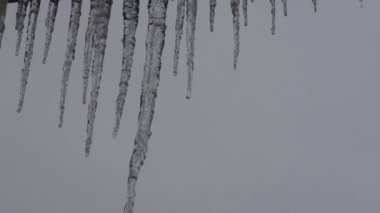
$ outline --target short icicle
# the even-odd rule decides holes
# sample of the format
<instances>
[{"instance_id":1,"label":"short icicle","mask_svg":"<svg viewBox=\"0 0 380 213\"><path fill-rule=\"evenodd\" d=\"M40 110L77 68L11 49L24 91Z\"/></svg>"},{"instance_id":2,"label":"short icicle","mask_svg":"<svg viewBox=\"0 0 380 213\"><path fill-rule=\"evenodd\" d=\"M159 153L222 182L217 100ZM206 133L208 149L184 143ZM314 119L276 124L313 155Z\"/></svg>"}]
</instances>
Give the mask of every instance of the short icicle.
<instances>
[{"instance_id":1,"label":"short icicle","mask_svg":"<svg viewBox=\"0 0 380 213\"><path fill-rule=\"evenodd\" d=\"M275 34L275 30L276 24L275 26L276 19L275 21L276 11L276 5L275 0L270 0L271 5L271 9L272 21L271 34L273 35Z\"/></svg>"},{"instance_id":2,"label":"short icicle","mask_svg":"<svg viewBox=\"0 0 380 213\"><path fill-rule=\"evenodd\" d=\"M99 5L99 13L96 18L97 20L95 33L94 38L94 49L92 67L92 90L90 95L90 99L88 107L87 124L87 136L85 148L85 155L88 156L91 148L95 117L99 92L103 67L104 56L105 54L107 36L108 32L108 28L113 0L102 0Z\"/></svg>"},{"instance_id":3,"label":"short icicle","mask_svg":"<svg viewBox=\"0 0 380 213\"><path fill-rule=\"evenodd\" d=\"M215 13L215 9L217 4L217 0L210 0L209 4L210 10L210 16L209 14L210 18L209 16L210 22L210 31L212 32L214 31L214 27Z\"/></svg>"},{"instance_id":4,"label":"short icicle","mask_svg":"<svg viewBox=\"0 0 380 213\"><path fill-rule=\"evenodd\" d=\"M185 15L185 0L178 0L177 10L177 14L175 26L175 40L174 57L173 74L175 77L178 73L178 65L180 48L181 40L183 32L184 19Z\"/></svg>"},{"instance_id":5,"label":"short icicle","mask_svg":"<svg viewBox=\"0 0 380 213\"><path fill-rule=\"evenodd\" d=\"M192 88L193 72L194 68L194 64L195 42L195 31L196 27L197 9L197 0L186 0L186 7L187 5L186 14L186 24L187 56L187 70L188 74L187 91L186 98L189 99L191 98Z\"/></svg>"},{"instance_id":6,"label":"short icicle","mask_svg":"<svg viewBox=\"0 0 380 213\"><path fill-rule=\"evenodd\" d=\"M52 34L53 34L56 17L59 3L59 0L50 0L48 8L48 12L45 23L47 30L46 34L46 38L44 50L43 55L43 59L42 63L45 64L46 64L47 59L49 51L52 38Z\"/></svg>"},{"instance_id":7,"label":"short icicle","mask_svg":"<svg viewBox=\"0 0 380 213\"><path fill-rule=\"evenodd\" d=\"M24 26L24 22L26 15L27 9L29 2L29 0L19 0L16 15L16 24L15 28L17 31L17 35L16 48L15 55L18 56L19 54L20 45L21 43Z\"/></svg>"},{"instance_id":8,"label":"short icicle","mask_svg":"<svg viewBox=\"0 0 380 213\"><path fill-rule=\"evenodd\" d=\"M283 10L284 16L287 16L287 0L282 0L283 6Z\"/></svg>"},{"instance_id":9,"label":"short icicle","mask_svg":"<svg viewBox=\"0 0 380 213\"><path fill-rule=\"evenodd\" d=\"M134 148L129 166L129 174L127 184L127 201L124 208L124 213L133 213L133 208L136 195L136 191L135 190L138 177L145 160L148 147L148 142L151 135L151 126L153 118L155 105L155 100L157 96L157 91L159 84L162 51L165 43L166 15L168 0L149 0L148 7L149 24L146 39L146 58L142 83L142 88L140 104L140 112L138 118L138 131L134 143Z\"/></svg>"},{"instance_id":10,"label":"short icicle","mask_svg":"<svg viewBox=\"0 0 380 213\"><path fill-rule=\"evenodd\" d=\"M312 0L313 5L314 9L314 12L317 12L317 0Z\"/></svg>"},{"instance_id":11,"label":"short icicle","mask_svg":"<svg viewBox=\"0 0 380 213\"><path fill-rule=\"evenodd\" d=\"M113 138L117 137L126 97L130 78L133 61L134 51L136 43L136 39L135 35L138 24L139 14L139 8L140 0L124 0L123 7L123 19L124 24L123 41L123 54L122 67L119 86L119 93L116 100L116 111L115 109L116 119L114 129L112 134Z\"/></svg>"},{"instance_id":12,"label":"short icicle","mask_svg":"<svg viewBox=\"0 0 380 213\"><path fill-rule=\"evenodd\" d=\"M237 62L239 54L239 49L240 43L239 38L240 24L239 19L240 17L239 12L240 0L230 0L232 14L233 16L233 24L234 42L234 59L233 66L234 70L237 70Z\"/></svg>"},{"instance_id":13,"label":"short icicle","mask_svg":"<svg viewBox=\"0 0 380 213\"><path fill-rule=\"evenodd\" d=\"M5 29L5 20L7 8L8 0L0 0L0 49L1 47L2 39Z\"/></svg>"},{"instance_id":14,"label":"short icicle","mask_svg":"<svg viewBox=\"0 0 380 213\"><path fill-rule=\"evenodd\" d=\"M24 100L26 88L29 72L31 60L32 60L34 43L36 28L37 24L37 20L39 12L40 4L41 0L31 0L30 5L29 18L27 30L27 36L24 61L24 65L22 71L20 90L20 94L18 106L17 111L19 114L22 110Z\"/></svg>"},{"instance_id":15,"label":"short icicle","mask_svg":"<svg viewBox=\"0 0 380 213\"><path fill-rule=\"evenodd\" d=\"M248 0L243 0L242 6L243 10L244 22L244 26L248 26Z\"/></svg>"},{"instance_id":16,"label":"short icicle","mask_svg":"<svg viewBox=\"0 0 380 213\"><path fill-rule=\"evenodd\" d=\"M65 57L65 61L63 66L62 83L60 102L59 107L60 111L59 122L58 126L62 128L65 106L66 94L67 92L69 76L73 60L75 59L75 51L77 39L78 32L80 21L82 4L82 0L71 0L71 8L69 26L68 30L67 43Z\"/></svg>"}]
</instances>

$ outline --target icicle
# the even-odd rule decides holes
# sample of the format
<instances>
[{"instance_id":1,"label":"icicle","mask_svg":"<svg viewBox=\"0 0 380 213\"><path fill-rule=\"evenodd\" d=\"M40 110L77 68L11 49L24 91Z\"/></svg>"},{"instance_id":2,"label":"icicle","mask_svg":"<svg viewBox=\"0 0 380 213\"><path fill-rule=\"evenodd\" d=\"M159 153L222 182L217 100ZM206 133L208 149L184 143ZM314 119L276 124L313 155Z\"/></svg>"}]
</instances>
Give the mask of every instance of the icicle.
<instances>
[{"instance_id":1,"label":"icicle","mask_svg":"<svg viewBox=\"0 0 380 213\"><path fill-rule=\"evenodd\" d=\"M247 8L248 4L248 0L243 0L242 9L243 7L244 22L244 26L248 26L248 13Z\"/></svg>"},{"instance_id":2,"label":"icicle","mask_svg":"<svg viewBox=\"0 0 380 213\"><path fill-rule=\"evenodd\" d=\"M54 30L54 26L58 8L59 0L50 0L48 9L48 13L45 24L47 28L45 46L43 56L43 62L41 63L45 64L46 63L49 51L50 45L52 39L52 35Z\"/></svg>"},{"instance_id":3,"label":"icicle","mask_svg":"<svg viewBox=\"0 0 380 213\"><path fill-rule=\"evenodd\" d=\"M86 102L87 90L88 84L89 74L91 63L93 52L93 47L94 37L96 25L96 19L98 7L98 4L102 1L100 0L91 0L90 3L90 9L88 21L88 26L86 31L85 40L84 54L83 67L83 88L82 103L85 104Z\"/></svg>"},{"instance_id":4,"label":"icicle","mask_svg":"<svg viewBox=\"0 0 380 213\"><path fill-rule=\"evenodd\" d=\"M65 60L63 68L62 83L60 102L59 108L60 110L59 127L62 127L63 123L63 119L65 106L65 101L67 90L70 71L72 63L75 58L75 50L78 32L80 21L82 2L82 0L72 0L71 4L71 8L69 26L67 39L67 43L65 56Z\"/></svg>"},{"instance_id":5,"label":"icicle","mask_svg":"<svg viewBox=\"0 0 380 213\"><path fill-rule=\"evenodd\" d=\"M272 21L271 34L274 35L275 33L275 21L276 9L275 0L270 0L271 6Z\"/></svg>"},{"instance_id":6,"label":"icicle","mask_svg":"<svg viewBox=\"0 0 380 213\"><path fill-rule=\"evenodd\" d=\"M179 59L180 45L183 32L183 28L185 13L185 0L178 0L177 10L177 14L175 28L175 40L174 57L174 61L173 72L174 76L176 76L178 72L178 63Z\"/></svg>"},{"instance_id":7,"label":"icicle","mask_svg":"<svg viewBox=\"0 0 380 213\"><path fill-rule=\"evenodd\" d=\"M197 0L186 0L187 11L186 12L186 28L187 50L187 64L188 76L187 93L186 98L190 100L192 89L192 83L194 66L194 62L195 40L195 30L196 26L197 8Z\"/></svg>"},{"instance_id":8,"label":"icicle","mask_svg":"<svg viewBox=\"0 0 380 213\"><path fill-rule=\"evenodd\" d=\"M317 0L312 0L312 1L314 8L314 12L317 12Z\"/></svg>"},{"instance_id":9,"label":"icicle","mask_svg":"<svg viewBox=\"0 0 380 213\"><path fill-rule=\"evenodd\" d=\"M283 10L284 16L287 16L287 0L282 0L283 6Z\"/></svg>"},{"instance_id":10,"label":"icicle","mask_svg":"<svg viewBox=\"0 0 380 213\"><path fill-rule=\"evenodd\" d=\"M29 19L27 31L27 37L25 54L24 61L24 66L22 70L21 84L20 89L20 95L17 112L20 113L22 109L24 100L26 87L27 83L27 79L29 74L30 64L32 59L35 34L37 22L38 15L40 6L40 1L42 0L31 0L30 5Z\"/></svg>"},{"instance_id":11,"label":"icicle","mask_svg":"<svg viewBox=\"0 0 380 213\"><path fill-rule=\"evenodd\" d=\"M134 143L135 145L129 166L129 173L127 185L128 194L126 204L124 208L124 213L132 213L136 194L135 191L136 183L142 166L143 166L147 151L148 141L151 135L151 125L154 113L155 101L157 94L157 90L159 83L161 64L161 56L165 41L165 35L166 25L165 23L168 0L149 0L148 7L149 22L146 40L146 59L142 84L142 88L140 104L140 111L138 119L139 127Z\"/></svg>"},{"instance_id":12,"label":"icicle","mask_svg":"<svg viewBox=\"0 0 380 213\"><path fill-rule=\"evenodd\" d=\"M360 8L363 8L364 6L364 1L363 0L359 0Z\"/></svg>"},{"instance_id":13,"label":"icicle","mask_svg":"<svg viewBox=\"0 0 380 213\"><path fill-rule=\"evenodd\" d=\"M215 13L215 9L217 4L217 0L210 0L210 4L209 2L210 8L210 31L213 32L214 30L214 25Z\"/></svg>"},{"instance_id":14,"label":"icicle","mask_svg":"<svg viewBox=\"0 0 380 213\"><path fill-rule=\"evenodd\" d=\"M1 43L3 35L5 28L5 20L6 12L7 8L8 0L0 0L0 49L1 47Z\"/></svg>"},{"instance_id":15,"label":"icicle","mask_svg":"<svg viewBox=\"0 0 380 213\"><path fill-rule=\"evenodd\" d=\"M237 68L237 58L238 60L240 42L239 39L239 30L240 26L239 19L240 15L239 14L239 10L240 0L231 0L230 5L231 3L231 7L233 18L233 23L234 41L235 45L234 50L234 62L233 67L235 71Z\"/></svg>"},{"instance_id":16,"label":"icicle","mask_svg":"<svg viewBox=\"0 0 380 213\"><path fill-rule=\"evenodd\" d=\"M18 34L17 38L15 55L18 56L19 54L20 45L21 43L24 26L24 22L26 15L27 8L28 6L29 0L19 0L18 5L16 16L16 25L15 29L16 29Z\"/></svg>"},{"instance_id":17,"label":"icicle","mask_svg":"<svg viewBox=\"0 0 380 213\"><path fill-rule=\"evenodd\" d=\"M136 41L135 35L138 24L139 12L139 8L140 0L124 0L123 9L124 28L123 43L123 53L122 68L119 86L119 92L118 96L116 100L116 110L115 112L116 116L116 120L112 136L115 138L117 135L119 128L126 96L129 83L128 83L130 78L131 70L133 62L133 58Z\"/></svg>"},{"instance_id":18,"label":"icicle","mask_svg":"<svg viewBox=\"0 0 380 213\"><path fill-rule=\"evenodd\" d=\"M108 31L108 26L110 18L111 12L111 7L114 0L101 0L99 7L99 13L96 18L97 20L94 38L94 50L92 62L92 89L90 97L90 101L88 106L87 125L87 136L85 150L86 156L88 156L92 142L95 116L97 105L97 100L99 93L101 78L103 67L104 56L106 47L106 43Z\"/></svg>"}]
</instances>

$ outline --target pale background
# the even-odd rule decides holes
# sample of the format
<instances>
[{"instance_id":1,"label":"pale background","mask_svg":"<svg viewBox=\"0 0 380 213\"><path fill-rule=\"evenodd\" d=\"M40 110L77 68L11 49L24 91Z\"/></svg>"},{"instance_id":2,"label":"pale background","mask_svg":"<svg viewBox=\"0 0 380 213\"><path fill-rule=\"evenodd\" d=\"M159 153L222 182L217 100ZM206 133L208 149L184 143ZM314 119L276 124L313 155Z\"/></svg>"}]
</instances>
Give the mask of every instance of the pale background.
<instances>
[{"instance_id":1,"label":"pale background","mask_svg":"<svg viewBox=\"0 0 380 213\"><path fill-rule=\"evenodd\" d=\"M218 1L214 34L209 32L208 1L199 0L193 96L191 100L185 100L186 78L185 50L181 52L179 76L175 78L172 73L176 3L171 2L168 11L168 25L158 97L147 158L138 182L135 209L136 213L319 213L374 213L380 211L380 41L380 0L365 0L365 7L360 10L358 0L320 0L318 13L314 15L311 0L289 0L289 18L283 18L281 1L277 1L277 36L270 36L270 6L268 0L256 0L254 4L249 3L249 28L241 27L241 48L238 71L232 71L233 36L232 31L232 19L228 1ZM70 4L69 0L61 2L47 65L41 65L45 33L44 21L48 2L43 0L39 21L36 43L23 112L16 114L23 56L14 57L16 38L14 27L16 3L9 7L5 34L0 58L0 213L88 213L121 212L125 201L128 166L136 133L140 91L145 55L145 38L147 26L146 1L141 1L141 17L137 34L138 39L132 74L119 137L115 140L111 138L115 116L114 112L121 66L122 0L114 2L95 127L94 141L89 158L84 158L84 147L87 107L81 105L83 45L90 1L84 3L77 52L70 78L64 127L58 130L58 107Z\"/></svg>"}]
</instances>

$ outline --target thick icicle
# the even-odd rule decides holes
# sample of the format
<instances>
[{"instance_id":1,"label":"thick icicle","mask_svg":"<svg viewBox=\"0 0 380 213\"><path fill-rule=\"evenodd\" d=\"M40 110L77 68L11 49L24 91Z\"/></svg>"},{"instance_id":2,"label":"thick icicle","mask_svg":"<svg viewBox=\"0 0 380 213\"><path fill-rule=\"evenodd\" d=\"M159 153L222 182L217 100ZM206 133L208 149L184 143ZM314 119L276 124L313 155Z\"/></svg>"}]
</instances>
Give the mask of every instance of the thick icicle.
<instances>
[{"instance_id":1,"label":"thick icicle","mask_svg":"<svg viewBox=\"0 0 380 213\"><path fill-rule=\"evenodd\" d=\"M94 37L96 26L96 18L98 11L98 4L102 1L100 0L91 0L90 3L90 9L88 21L88 24L85 36L84 58L83 61L83 86L82 103L84 104L86 103L87 91L89 75L91 64L93 52L93 47Z\"/></svg>"},{"instance_id":2,"label":"thick icicle","mask_svg":"<svg viewBox=\"0 0 380 213\"><path fill-rule=\"evenodd\" d=\"M18 56L19 54L20 45L21 43L24 26L24 22L26 15L27 8L28 6L29 0L19 0L16 15L16 25L15 29L17 30L18 37L17 35L16 48L15 55Z\"/></svg>"},{"instance_id":3,"label":"thick icicle","mask_svg":"<svg viewBox=\"0 0 380 213\"><path fill-rule=\"evenodd\" d=\"M210 0L209 4L210 8L210 31L212 32L214 31L214 27L215 13L215 9L217 4L217 0Z\"/></svg>"},{"instance_id":4,"label":"thick icicle","mask_svg":"<svg viewBox=\"0 0 380 213\"><path fill-rule=\"evenodd\" d=\"M363 8L364 6L364 1L363 0L359 0L360 8Z\"/></svg>"},{"instance_id":5,"label":"thick icicle","mask_svg":"<svg viewBox=\"0 0 380 213\"><path fill-rule=\"evenodd\" d=\"M45 64L47 59L51 42L52 38L52 35L54 30L54 26L58 8L59 0L50 0L48 8L48 13L46 19L45 24L47 28L45 45L43 55L43 62L41 63Z\"/></svg>"},{"instance_id":6,"label":"thick icicle","mask_svg":"<svg viewBox=\"0 0 380 213\"><path fill-rule=\"evenodd\" d=\"M130 78L131 70L133 62L133 58L136 41L135 35L138 24L139 12L139 8L140 0L124 0L123 9L124 34L123 37L123 55L121 75L120 79L119 88L119 92L118 96L116 100L116 110L115 112L116 116L116 120L112 136L115 138L117 135L119 128L126 96L129 83L128 83Z\"/></svg>"},{"instance_id":7,"label":"thick icicle","mask_svg":"<svg viewBox=\"0 0 380 213\"><path fill-rule=\"evenodd\" d=\"M180 48L181 40L183 32L184 19L185 15L185 0L178 0L177 10L177 14L175 28L175 40L174 57L174 61L173 72L174 76L176 76L178 72L178 65Z\"/></svg>"},{"instance_id":8,"label":"thick icicle","mask_svg":"<svg viewBox=\"0 0 380 213\"><path fill-rule=\"evenodd\" d=\"M24 61L24 66L22 70L21 84L20 89L20 94L17 112L20 113L22 109L24 100L27 81L29 73L30 65L32 58L33 54L33 50L35 35L36 28L37 24L37 20L40 6L40 1L42 0L31 0L30 4L29 19L27 30L27 37L25 54Z\"/></svg>"},{"instance_id":9,"label":"thick icicle","mask_svg":"<svg viewBox=\"0 0 380 213\"><path fill-rule=\"evenodd\" d=\"M287 0L282 0L283 6L283 10L284 16L287 16Z\"/></svg>"},{"instance_id":10,"label":"thick icicle","mask_svg":"<svg viewBox=\"0 0 380 213\"><path fill-rule=\"evenodd\" d=\"M233 23L234 41L235 44L234 49L234 62L233 67L235 71L237 68L237 61L239 53L239 48L240 44L239 37L239 30L240 26L239 19L240 15L239 14L239 10L240 0L231 0L230 5L231 3L231 7L233 18Z\"/></svg>"},{"instance_id":11,"label":"thick icicle","mask_svg":"<svg viewBox=\"0 0 380 213\"><path fill-rule=\"evenodd\" d=\"M248 26L248 7L247 9L248 5L248 0L243 0L242 6L243 10L244 20L244 26Z\"/></svg>"},{"instance_id":12,"label":"thick icicle","mask_svg":"<svg viewBox=\"0 0 380 213\"><path fill-rule=\"evenodd\" d=\"M159 81L161 65L161 56L165 41L165 35L166 25L165 23L168 0L149 0L148 7L149 25L146 40L146 60L144 70L144 74L142 82L142 88L140 104L140 111L138 119L138 131L134 142L135 144L129 167L129 173L127 185L127 201L124 209L124 213L132 213L136 194L135 189L138 176L145 160L148 147L148 141L151 135L151 126L154 113L155 102Z\"/></svg>"},{"instance_id":13,"label":"thick icicle","mask_svg":"<svg viewBox=\"0 0 380 213\"><path fill-rule=\"evenodd\" d=\"M7 8L8 0L0 0L0 49L1 47L1 43L3 35L5 28L5 20L6 12Z\"/></svg>"},{"instance_id":14,"label":"thick icicle","mask_svg":"<svg viewBox=\"0 0 380 213\"><path fill-rule=\"evenodd\" d=\"M193 72L194 68L194 62L195 40L195 30L196 26L197 8L197 0L186 0L186 4L187 8L186 13L186 29L187 51L187 68L188 74L187 93L186 98L190 100L192 89Z\"/></svg>"},{"instance_id":15,"label":"thick icicle","mask_svg":"<svg viewBox=\"0 0 380 213\"><path fill-rule=\"evenodd\" d=\"M314 12L317 12L317 0L312 0L312 1L314 8Z\"/></svg>"},{"instance_id":16,"label":"thick icicle","mask_svg":"<svg viewBox=\"0 0 380 213\"><path fill-rule=\"evenodd\" d=\"M70 71L72 63L75 58L75 49L77 40L78 30L80 22L81 10L82 4L82 0L72 0L71 4L71 8L69 26L68 30L67 43L65 57L65 61L63 67L62 84L60 102L59 108L60 110L59 125L57 126L62 127L63 123L63 119L65 106L65 102L67 90Z\"/></svg>"},{"instance_id":17,"label":"thick icicle","mask_svg":"<svg viewBox=\"0 0 380 213\"><path fill-rule=\"evenodd\" d=\"M271 34L274 35L275 33L275 23L276 7L275 0L270 0L271 5L271 9L272 21Z\"/></svg>"},{"instance_id":18,"label":"thick icicle","mask_svg":"<svg viewBox=\"0 0 380 213\"><path fill-rule=\"evenodd\" d=\"M102 72L103 70L103 64L106 46L107 35L108 33L108 28L111 12L111 7L114 0L101 0L99 7L99 13L96 18L96 26L94 38L94 50L92 62L92 89L90 97L90 101L88 106L87 125L87 140L86 138L85 152L87 157L89 155L90 149L92 143L92 139L94 126L95 115L97 106L97 100L99 93Z\"/></svg>"}]
</instances>

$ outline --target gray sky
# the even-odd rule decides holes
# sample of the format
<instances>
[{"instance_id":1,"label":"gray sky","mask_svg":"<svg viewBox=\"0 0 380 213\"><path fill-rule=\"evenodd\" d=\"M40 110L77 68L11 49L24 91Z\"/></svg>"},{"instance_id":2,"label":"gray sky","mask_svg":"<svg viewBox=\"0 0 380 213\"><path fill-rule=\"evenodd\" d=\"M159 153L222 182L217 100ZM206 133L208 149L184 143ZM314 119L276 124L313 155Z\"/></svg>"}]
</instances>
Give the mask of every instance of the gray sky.
<instances>
[{"instance_id":1,"label":"gray sky","mask_svg":"<svg viewBox=\"0 0 380 213\"><path fill-rule=\"evenodd\" d=\"M209 32L208 17L208 1L199 0L199 5L196 47L196 59L192 100L186 100L186 72L185 51L181 52L179 76L172 77L175 10L176 4L170 2L166 45L164 51L161 79L148 155L137 185L136 213L150 212L213 213L337 213L378 212L380 208L380 156L380 99L379 95L380 87L380 37L379 14L380 0L366 0L364 9L360 9L357 0L320 0L318 13L314 15L311 2L298 0L289 1L289 17L284 19L280 0L278 3L277 36L270 36L270 6L268 1L261 0L249 5L249 27L241 29L241 50L237 72L232 71L233 37L229 2L218 1L214 34ZM126 179L136 131L142 75L145 56L145 37L147 26L146 1L141 2L141 17L137 34L138 40L131 79L119 135L116 140L111 138L115 116L114 112L121 66L121 40L122 35L121 0L114 3L96 120L93 146L89 158L84 158L84 147L87 107L81 105L83 43L89 5L85 0L76 57L71 73L67 98L64 128L58 129L58 108L70 3L62 0L47 65L41 65L45 33L44 20L46 16L47 3L43 4L40 15L34 56L31 68L23 112L16 113L23 56L14 57L16 38L14 27L16 5L10 6L0 57L0 212L13 213L87 213L121 212L126 196Z\"/></svg>"}]
</instances>

